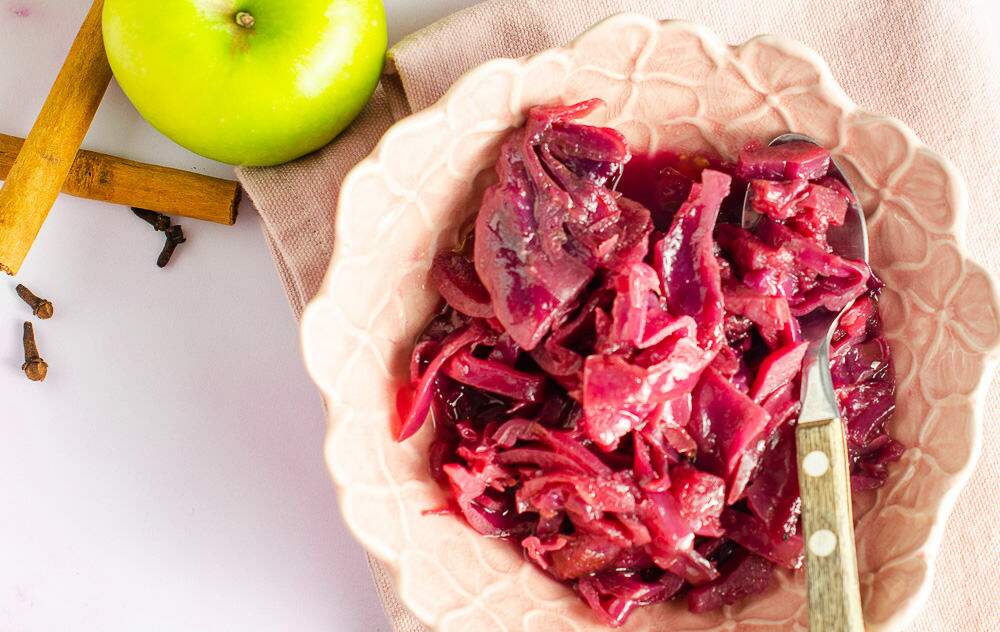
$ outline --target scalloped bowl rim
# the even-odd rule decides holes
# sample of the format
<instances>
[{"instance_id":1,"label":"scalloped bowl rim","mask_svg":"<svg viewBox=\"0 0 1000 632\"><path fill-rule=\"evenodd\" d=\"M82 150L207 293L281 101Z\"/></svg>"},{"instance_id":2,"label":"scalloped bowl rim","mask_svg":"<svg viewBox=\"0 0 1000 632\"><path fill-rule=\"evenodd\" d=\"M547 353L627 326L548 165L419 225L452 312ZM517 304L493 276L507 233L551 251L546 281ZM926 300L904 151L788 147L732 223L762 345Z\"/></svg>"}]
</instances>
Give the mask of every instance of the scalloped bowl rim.
<instances>
[{"instance_id":1,"label":"scalloped bowl rim","mask_svg":"<svg viewBox=\"0 0 1000 632\"><path fill-rule=\"evenodd\" d=\"M898 118L876 114L859 108L835 79L826 61L813 49L791 38L770 34L761 34L731 46L707 26L684 20L658 20L639 14L626 12L609 16L586 29L564 46L554 47L520 58L499 58L482 63L461 75L435 103L396 122L385 132L369 155L355 166L344 179L338 199L338 208L342 208L351 183L377 164L377 158L393 136L409 126L415 126L445 110L451 98L477 79L502 66L520 66L549 54L567 51L590 32L616 21L633 21L683 29L715 45L737 48L760 42L779 48L809 62L819 74L821 86L846 113L856 113L874 121L888 123L939 164L944 170L952 187L952 206L955 212L951 233L956 241L956 247L963 260L975 261L967 249L966 232L969 209L969 197L966 182L952 162L926 146L910 128ZM953 476L953 483L943 494L926 542L919 550L927 563L927 572L921 585L888 620L874 625L869 624L867 629L891 632L900 629L913 619L925 602L933 584L937 556L947 520L978 461L982 448L984 399L989 380L983 378L995 371L999 358L995 347L987 358L976 389L972 394L974 431L968 460ZM312 316L318 305L331 300L326 293L328 276L317 294L310 302L303 315L300 331L301 350L311 377L323 394L325 405L330 397L314 373L311 348ZM324 455L337 492L339 504L343 512L345 499L342 487L333 477L328 448L333 428L329 413ZM364 547L384 564L398 585L400 570L397 565ZM328 270L338 261L343 246L335 239ZM998 293L998 284L991 271L985 271L989 284L988 291L995 297ZM339 234L344 215L338 212L335 222L335 234ZM348 524L356 540L364 546L361 536Z\"/></svg>"}]
</instances>

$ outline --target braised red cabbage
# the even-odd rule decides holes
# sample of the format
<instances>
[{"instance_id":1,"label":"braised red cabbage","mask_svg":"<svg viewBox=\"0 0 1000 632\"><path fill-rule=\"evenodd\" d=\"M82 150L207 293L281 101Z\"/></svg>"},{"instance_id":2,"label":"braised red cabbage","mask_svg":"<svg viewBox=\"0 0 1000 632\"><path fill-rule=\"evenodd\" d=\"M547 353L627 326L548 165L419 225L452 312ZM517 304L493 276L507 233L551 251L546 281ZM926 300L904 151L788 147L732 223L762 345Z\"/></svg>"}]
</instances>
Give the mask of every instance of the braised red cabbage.
<instances>
[{"instance_id":1,"label":"braised red cabbage","mask_svg":"<svg viewBox=\"0 0 1000 632\"><path fill-rule=\"evenodd\" d=\"M847 310L832 341L831 369L846 425L854 488L880 487L903 448L885 432L895 402L892 362L876 308L881 285L865 263L838 257L825 242L828 228L842 224L853 199L844 183L826 174L831 160L827 151L802 143L746 150L735 166L697 156L640 157L634 164L624 139L617 131L575 123L600 103L593 101L572 105L534 108L502 147L496 167L497 181L484 195L469 249L440 253L429 277L447 304L415 343L408 383L399 393L400 441L415 433L433 411L434 435L428 456L432 475L449 493L453 510L480 534L510 539L542 570L573 587L605 624L619 626L638 607L684 596L692 612L713 610L767 589L775 567L800 568L803 557L794 434L804 353L798 319L816 309ZM752 233L730 222L745 189L763 219Z\"/></svg>"}]
</instances>

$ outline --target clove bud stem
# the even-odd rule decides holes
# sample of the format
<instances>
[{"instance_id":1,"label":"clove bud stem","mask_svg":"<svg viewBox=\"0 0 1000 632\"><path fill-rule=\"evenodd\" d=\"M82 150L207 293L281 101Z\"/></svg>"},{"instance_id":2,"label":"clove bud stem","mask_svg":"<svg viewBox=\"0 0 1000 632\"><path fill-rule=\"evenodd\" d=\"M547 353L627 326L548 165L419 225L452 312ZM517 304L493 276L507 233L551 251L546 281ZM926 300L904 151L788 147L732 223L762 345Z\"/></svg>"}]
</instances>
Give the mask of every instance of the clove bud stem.
<instances>
[{"instance_id":1,"label":"clove bud stem","mask_svg":"<svg viewBox=\"0 0 1000 632\"><path fill-rule=\"evenodd\" d=\"M20 284L15 287L17 293L32 309L35 316L41 319L48 319L52 317L54 312L53 304L49 300L38 297L22 284Z\"/></svg>"},{"instance_id":2,"label":"clove bud stem","mask_svg":"<svg viewBox=\"0 0 1000 632\"><path fill-rule=\"evenodd\" d=\"M161 268L165 267L169 262L177 246L186 241L182 229L180 225L170 226L165 232L166 236L166 241L157 261L157 266Z\"/></svg>"},{"instance_id":3,"label":"clove bud stem","mask_svg":"<svg viewBox=\"0 0 1000 632\"><path fill-rule=\"evenodd\" d=\"M29 322L25 322L23 332L23 341L25 361L21 368L28 378L33 381L44 381L47 375L47 371L48 365L39 355L34 335L33 325Z\"/></svg>"},{"instance_id":4,"label":"clove bud stem","mask_svg":"<svg viewBox=\"0 0 1000 632\"><path fill-rule=\"evenodd\" d=\"M148 223L157 231L166 231L171 225L171 221L169 217L157 212L135 207L130 207L134 214Z\"/></svg>"}]
</instances>

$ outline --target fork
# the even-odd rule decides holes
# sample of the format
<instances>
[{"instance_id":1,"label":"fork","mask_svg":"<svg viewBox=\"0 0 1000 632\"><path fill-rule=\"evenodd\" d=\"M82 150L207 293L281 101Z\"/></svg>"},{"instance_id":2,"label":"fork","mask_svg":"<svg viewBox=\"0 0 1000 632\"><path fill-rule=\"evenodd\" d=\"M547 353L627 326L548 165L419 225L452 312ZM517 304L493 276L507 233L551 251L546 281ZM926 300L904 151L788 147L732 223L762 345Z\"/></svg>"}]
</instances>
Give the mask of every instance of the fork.
<instances>
[{"instance_id":1,"label":"fork","mask_svg":"<svg viewBox=\"0 0 1000 632\"><path fill-rule=\"evenodd\" d=\"M833 386L829 360L830 342L841 316L851 305L838 312L819 309L800 320L803 339L809 343L803 363L801 390L802 406L796 430L796 445L803 525L806 546L808 615L810 630L814 632L864 632L854 537L848 457L844 429ZM858 203L850 205L843 225L829 229L828 241L835 253L845 258L868 261L868 238L863 212ZM752 229L761 216L749 206L749 191L744 200L741 223L744 228ZM804 141L818 145L812 138L799 134L785 134L772 139L770 146L795 141ZM843 181L857 200L853 187L832 159L829 174Z\"/></svg>"}]
</instances>

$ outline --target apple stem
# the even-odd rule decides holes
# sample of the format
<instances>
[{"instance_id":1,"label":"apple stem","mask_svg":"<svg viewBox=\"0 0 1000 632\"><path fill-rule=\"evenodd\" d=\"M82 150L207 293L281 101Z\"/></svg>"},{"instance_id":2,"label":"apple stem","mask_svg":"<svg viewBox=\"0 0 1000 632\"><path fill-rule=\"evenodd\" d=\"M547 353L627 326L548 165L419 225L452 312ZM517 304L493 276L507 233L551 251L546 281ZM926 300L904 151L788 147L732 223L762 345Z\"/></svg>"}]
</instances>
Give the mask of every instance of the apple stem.
<instances>
[{"instance_id":1,"label":"apple stem","mask_svg":"<svg viewBox=\"0 0 1000 632\"><path fill-rule=\"evenodd\" d=\"M236 23L241 27L248 29L252 29L255 25L255 18L250 13L245 11L242 11L236 14L235 19Z\"/></svg>"}]
</instances>

